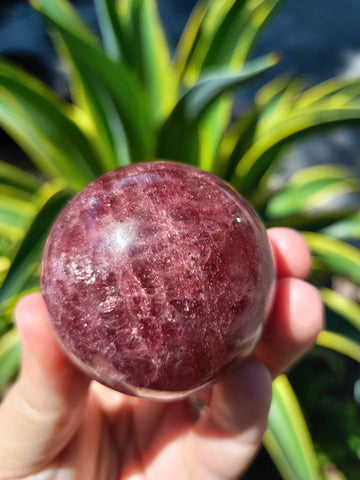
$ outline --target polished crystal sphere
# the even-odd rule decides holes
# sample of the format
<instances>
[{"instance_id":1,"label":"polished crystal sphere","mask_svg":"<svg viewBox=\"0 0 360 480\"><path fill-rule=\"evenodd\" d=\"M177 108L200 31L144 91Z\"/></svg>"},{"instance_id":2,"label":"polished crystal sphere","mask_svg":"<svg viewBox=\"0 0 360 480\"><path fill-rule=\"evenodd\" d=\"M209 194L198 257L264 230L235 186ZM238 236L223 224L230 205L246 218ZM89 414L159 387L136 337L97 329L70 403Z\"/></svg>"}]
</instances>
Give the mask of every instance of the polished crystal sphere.
<instances>
[{"instance_id":1,"label":"polished crystal sphere","mask_svg":"<svg viewBox=\"0 0 360 480\"><path fill-rule=\"evenodd\" d=\"M274 274L266 232L251 206L227 184L215 176L188 165L163 161L155 161L127 166L103 175L85 188L65 207L52 228L44 250L41 271L41 288L49 313L53 330L63 349L78 366L91 377L114 389L131 394L153 398L179 398L213 383L226 368L236 360L249 355L259 341Z\"/></svg>"}]
</instances>

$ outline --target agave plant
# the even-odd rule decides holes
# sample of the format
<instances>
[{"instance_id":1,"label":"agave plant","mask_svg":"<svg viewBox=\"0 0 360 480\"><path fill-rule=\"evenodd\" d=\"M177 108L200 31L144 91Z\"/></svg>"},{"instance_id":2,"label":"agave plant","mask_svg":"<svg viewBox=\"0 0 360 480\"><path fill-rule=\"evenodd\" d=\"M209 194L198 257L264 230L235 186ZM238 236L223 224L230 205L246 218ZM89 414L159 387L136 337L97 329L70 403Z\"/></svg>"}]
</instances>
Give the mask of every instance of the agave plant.
<instances>
[{"instance_id":1,"label":"agave plant","mask_svg":"<svg viewBox=\"0 0 360 480\"><path fill-rule=\"evenodd\" d=\"M360 251L344 241L360 238L360 216L356 207L330 207L339 196L359 191L359 182L347 168L337 165L313 166L296 172L285 186L274 183L285 147L309 134L339 125L360 124L360 80L337 78L307 89L301 81L286 77L276 78L261 89L246 110L234 119L234 93L255 80L279 61L273 54L250 60L252 50L269 19L282 4L283 0L203 0L198 3L189 19L174 55L170 54L154 0L95 0L101 35L101 40L84 24L68 0L32 0L30 4L46 18L51 38L66 68L73 102L67 104L40 81L5 60L0 60L0 125L24 150L38 171L33 175L6 163L0 163L0 389L2 392L17 373L20 357L19 339L13 325L12 310L19 297L38 288L38 269L43 243L50 227L60 210L76 192L98 176L108 171L131 163L159 158L190 163L220 176L229 182L253 204L267 226L282 225L302 230L314 257L314 269L311 279L320 289L327 307L352 325L357 334L347 336L327 329L318 338L318 348L334 350L360 363L360 306L331 288L334 275L360 284ZM272 407L264 443L284 479L304 480L324 478L300 405L287 377L283 375L274 381Z\"/></svg>"}]
</instances>

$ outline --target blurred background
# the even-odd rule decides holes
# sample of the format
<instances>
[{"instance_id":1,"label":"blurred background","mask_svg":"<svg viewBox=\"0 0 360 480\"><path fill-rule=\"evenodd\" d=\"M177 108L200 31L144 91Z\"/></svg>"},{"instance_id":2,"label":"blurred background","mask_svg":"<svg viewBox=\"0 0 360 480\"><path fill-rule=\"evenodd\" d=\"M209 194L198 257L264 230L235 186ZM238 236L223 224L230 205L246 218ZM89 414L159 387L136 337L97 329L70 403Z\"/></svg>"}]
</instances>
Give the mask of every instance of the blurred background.
<instances>
[{"instance_id":1,"label":"blurred background","mask_svg":"<svg viewBox=\"0 0 360 480\"><path fill-rule=\"evenodd\" d=\"M304 78L309 85L318 83L339 74L354 77L360 75L360 37L359 32L360 2L356 0L348 0L344 3L337 0L304 0L300 2L296 0L289 0L270 23L253 56L275 51L281 54L282 62L262 79L262 83L284 72ZM68 97L68 86L65 74L59 61L45 32L43 20L30 6L26 0L2 0L0 7L0 54L17 62L46 82L62 96ZM287 153L284 163L283 173L287 176L300 167L316 163L341 162L353 166L360 174L360 129L346 129L340 128L321 138L308 139ZM189 15L196 2L192 0L159 0L158 4L170 45L174 49ZM93 30L98 31L96 16L92 0L73 0L72 3ZM1 157L19 163L26 162L21 153L3 134L1 140ZM242 95L238 102L239 110L252 96L260 84L255 84L248 92L247 96Z\"/></svg>"},{"instance_id":2,"label":"blurred background","mask_svg":"<svg viewBox=\"0 0 360 480\"><path fill-rule=\"evenodd\" d=\"M241 115L257 90L268 81L286 72L294 77L301 77L307 86L315 85L337 75L342 75L351 78L360 78L360 37L359 32L360 2L356 0L341 2L337 0L288 0L271 21L252 56L256 57L269 52L278 52L283 60L259 81L255 82L238 96L235 106L235 115ZM307 362L302 361L290 372L289 376L311 430L320 463L327 468L326 479L336 480L360 478L360 431L360 390L358 365L352 360L316 346ZM0 0L0 55L13 61L44 81L62 97L69 100L70 96L65 72L47 36L42 18L25 0ZM360 178L360 127L333 128L330 132L312 135L291 145L282 154L280 164L271 180L276 190L286 186L289 179L294 172L308 166L318 164L345 164L351 168L354 178ZM192 0L158 0L161 15L171 49L174 50L187 19L196 2ZM0 159L29 170L33 170L32 165L20 148L0 129ZM266 452L263 448L245 479L276 480L282 478ZM360 302L359 286L333 274L330 279L314 278L315 284L330 286L354 301ZM75 0L71 2L94 31L99 32L93 0ZM327 311L327 327L360 341L359 331L352 327L345 327L339 315L331 311ZM353 192L334 198L338 208L341 203L360 209L360 193ZM358 234L347 241L360 247Z\"/></svg>"}]
</instances>

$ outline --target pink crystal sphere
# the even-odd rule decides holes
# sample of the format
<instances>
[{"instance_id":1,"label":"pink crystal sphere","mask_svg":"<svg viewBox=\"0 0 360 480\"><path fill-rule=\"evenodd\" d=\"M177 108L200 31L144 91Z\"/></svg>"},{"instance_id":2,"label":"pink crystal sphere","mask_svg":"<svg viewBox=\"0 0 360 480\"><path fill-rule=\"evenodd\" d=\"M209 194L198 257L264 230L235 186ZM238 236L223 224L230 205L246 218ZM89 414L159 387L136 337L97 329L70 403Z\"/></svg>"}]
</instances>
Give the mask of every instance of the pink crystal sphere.
<instances>
[{"instance_id":1,"label":"pink crystal sphere","mask_svg":"<svg viewBox=\"0 0 360 480\"><path fill-rule=\"evenodd\" d=\"M228 185L217 177L191 166L165 161L157 161L127 166L100 177L86 187L65 207L52 228L44 250L41 272L41 287L50 316L54 332L65 351L80 368L93 378L117 390L134 395L163 398L181 397L210 384L235 360L250 354L261 336L264 314L274 273L266 233L260 221L248 203Z\"/></svg>"}]
</instances>

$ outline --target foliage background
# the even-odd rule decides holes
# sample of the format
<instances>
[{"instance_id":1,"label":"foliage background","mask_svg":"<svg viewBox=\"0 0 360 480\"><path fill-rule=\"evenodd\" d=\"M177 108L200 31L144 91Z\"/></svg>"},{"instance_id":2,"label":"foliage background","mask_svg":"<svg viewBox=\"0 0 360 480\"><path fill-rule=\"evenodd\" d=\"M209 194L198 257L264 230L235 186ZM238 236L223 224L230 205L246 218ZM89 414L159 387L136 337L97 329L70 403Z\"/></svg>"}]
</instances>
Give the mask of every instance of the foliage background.
<instances>
[{"instance_id":1,"label":"foliage background","mask_svg":"<svg viewBox=\"0 0 360 480\"><path fill-rule=\"evenodd\" d=\"M260 40L254 54L259 55L273 51L281 52L282 62L270 72L266 78L272 78L281 73L288 73L305 78L309 84L315 84L339 74L354 76L360 74L360 37L358 33L358 19L360 15L360 2L353 0L346 0L346 8L342 8L339 0L302 0L288 0L268 26ZM48 83L63 96L68 95L66 78L44 29L43 21L30 6L27 0L1 0L0 5L0 55L14 59ZM353 165L360 173L360 137L358 128L351 129L347 128L334 131L324 137L306 141L290 155L296 166L339 161ZM158 0L159 8L170 45L174 51L184 25L196 1L192 0ZM98 31L96 15L92 0L72 0L71 2L91 27ZM13 149L5 137L0 137L2 155L14 160ZM21 159L21 154L17 151L17 157ZM255 88L247 95L248 99Z\"/></svg>"},{"instance_id":2,"label":"foliage background","mask_svg":"<svg viewBox=\"0 0 360 480\"><path fill-rule=\"evenodd\" d=\"M359 41L358 35L351 41L351 31L357 26L355 21L359 3L349 2L347 9L339 9L338 2L325 2L321 0L314 7L313 2L289 2L263 39L254 56L276 50L281 51L284 60L261 80L243 91L237 99L234 111L241 113L247 102L264 82L284 71L294 74L305 73L308 85L323 80L335 73L344 72L349 75L356 75ZM308 422L321 465L326 469L322 472L330 478L342 478L340 471L350 479L355 479L359 467L360 445L358 423L359 407L355 400L359 398L356 387L359 374L357 365L351 359L318 346L301 362L293 369L289 376ZM281 208L295 198L286 190L287 179L297 168L313 163L344 163L352 165L351 175L355 178L359 176L358 130L341 129L324 136L315 136L288 148L282 155L282 165L273 177L274 187L280 192L284 188L283 194L267 212L263 209L262 214L280 218L280 224L287 224L289 220L282 218ZM50 68L43 68L54 57L45 35L40 17L21 2L12 2L12 13L8 17L5 1L1 6L0 19L11 24L11 18L24 33L18 36L9 34L6 28L1 29L0 42L3 52L36 72L66 98L69 94L63 74L57 62ZM330 305L334 299L327 289L331 286L346 297L358 300L358 289L353 283L338 276L324 274L321 255L317 259L312 279L317 285L324 287L323 293L330 296ZM165 24L173 45L177 38L179 25L168 10L172 10L184 19L194 2L182 2L181 9L177 3L159 2L164 19L169 19ZM344 324L339 311L333 308L328 311L327 319L330 330L360 341L358 329L352 324ZM270 468L264 452L249 474L249 478L277 478L276 470ZM344 195L335 196L335 207L350 205L354 208L359 205L359 193L354 187ZM25 32L35 33L38 50L43 52L43 60L37 63L29 59L29 42ZM88 1L72 2L80 7L82 12L96 28L94 12ZM18 149L3 135L2 144L11 147L1 153L13 163L15 151L18 156ZM348 171L336 169L337 181L347 179ZM14 41L9 51L1 40L6 38ZM14 55L14 47L17 43L23 46L23 51ZM38 24L38 30L29 28L31 18ZM300 177L300 188L294 196L302 200L301 181ZM358 234L352 234L350 241L358 244ZM18 16L22 8L25 13L25 30L23 20ZM20 164L29 167L27 160L22 156ZM302 25L303 33L296 32L296 25ZM332 35L324 35L324 24ZM353 324L357 323L358 315L355 310ZM340 22L340 14L344 16L346 22ZM344 236L344 226L339 236Z\"/></svg>"}]
</instances>

